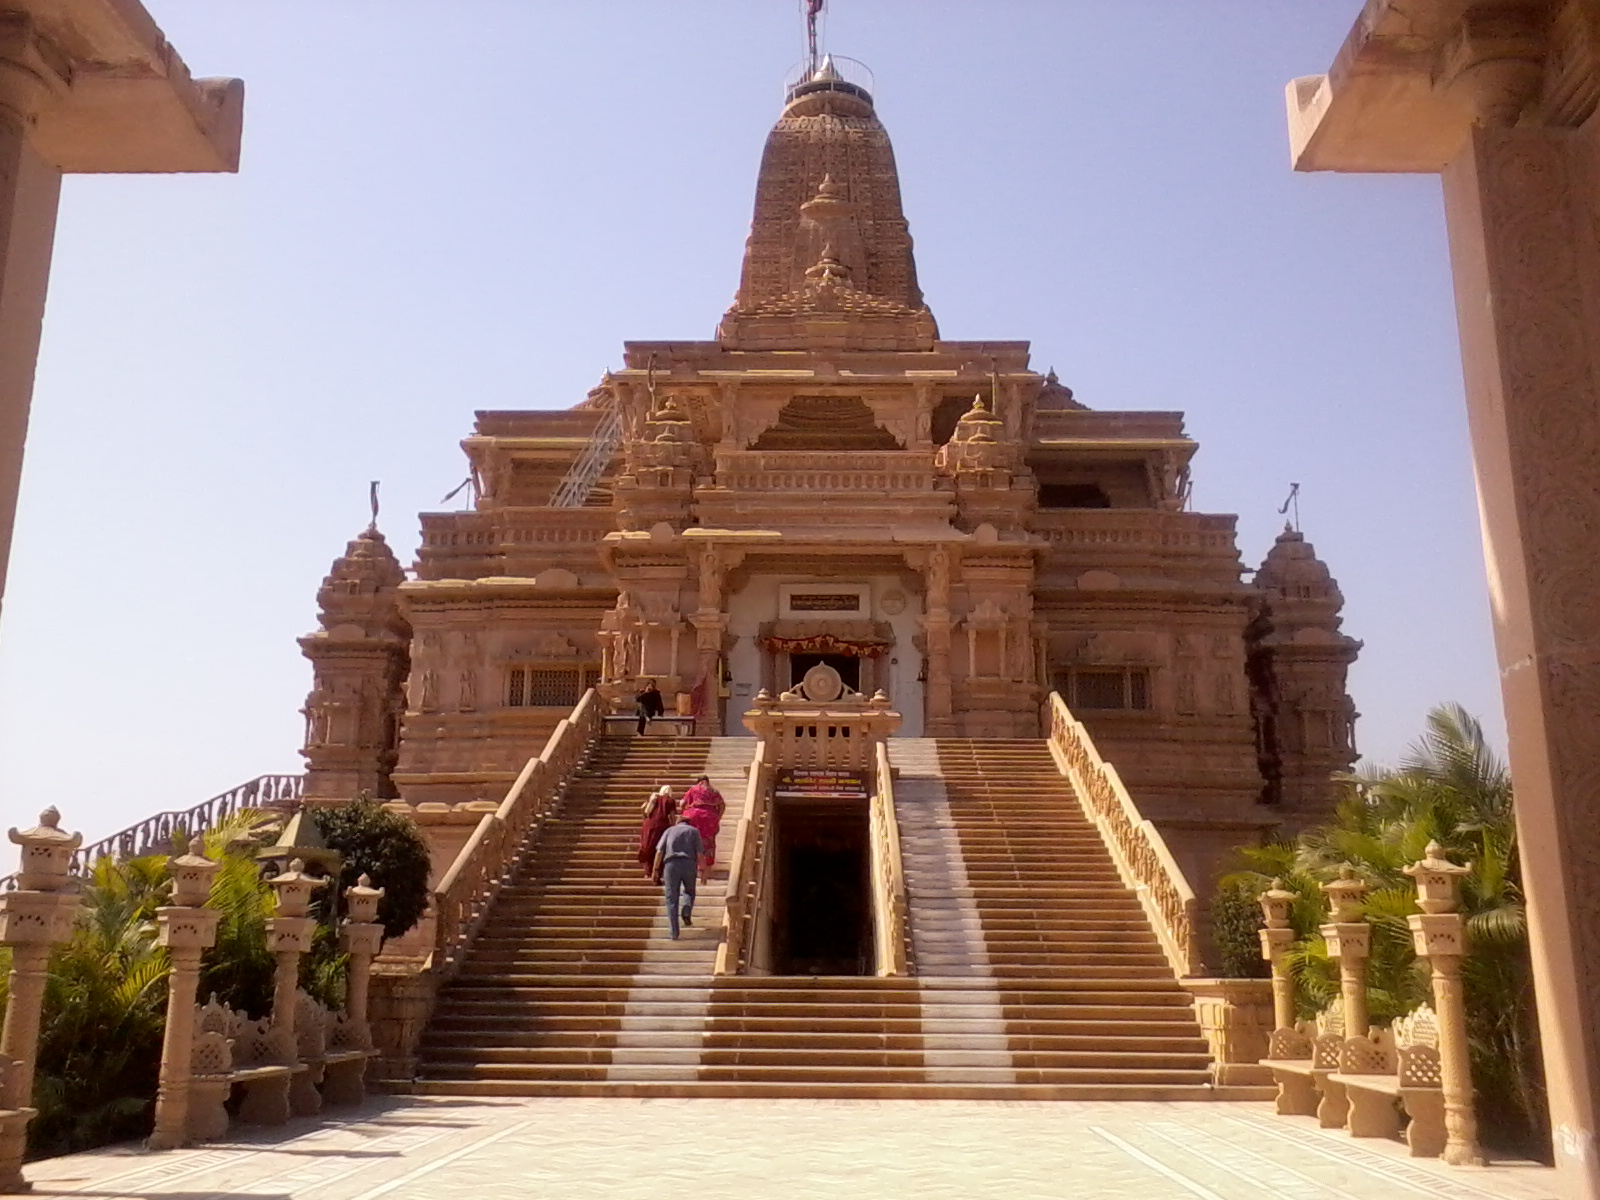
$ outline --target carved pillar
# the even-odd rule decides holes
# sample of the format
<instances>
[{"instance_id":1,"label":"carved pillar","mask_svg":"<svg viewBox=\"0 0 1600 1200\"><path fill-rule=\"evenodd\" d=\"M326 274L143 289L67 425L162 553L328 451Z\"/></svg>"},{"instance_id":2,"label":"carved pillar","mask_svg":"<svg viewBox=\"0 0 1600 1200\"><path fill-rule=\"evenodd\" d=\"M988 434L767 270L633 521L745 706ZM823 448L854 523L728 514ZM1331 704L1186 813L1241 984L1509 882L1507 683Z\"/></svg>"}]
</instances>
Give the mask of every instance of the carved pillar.
<instances>
[{"instance_id":1,"label":"carved pillar","mask_svg":"<svg viewBox=\"0 0 1600 1200\"><path fill-rule=\"evenodd\" d=\"M345 890L347 916L340 929L340 946L350 957L346 1005L347 1017L364 1031L368 1024L368 991L372 961L380 951L383 939L383 926L377 922L377 907L386 890L372 888L370 878L363 874L355 885ZM370 1045L370 1034L365 1038Z\"/></svg>"},{"instance_id":2,"label":"carved pillar","mask_svg":"<svg viewBox=\"0 0 1600 1200\"><path fill-rule=\"evenodd\" d=\"M64 91L67 85L41 55L30 18L17 12L0 16L0 592L3 596L51 258L62 172L39 156L29 144L27 134L37 114L53 92Z\"/></svg>"},{"instance_id":3,"label":"carved pillar","mask_svg":"<svg viewBox=\"0 0 1600 1200\"><path fill-rule=\"evenodd\" d=\"M190 1143L189 1107L196 997L202 952L214 944L220 913L205 907L219 865L203 855L204 840L196 836L189 842L189 854L168 859L173 882L172 904L157 909L158 941L169 950L168 998L154 1126L148 1145L151 1150L175 1149Z\"/></svg>"},{"instance_id":4,"label":"carved pillar","mask_svg":"<svg viewBox=\"0 0 1600 1200\"><path fill-rule=\"evenodd\" d=\"M295 1022L300 957L311 948L315 919L307 915L312 893L329 882L304 873L304 860L293 859L287 871L268 880L277 895L276 915L267 921L268 945L276 960L272 1017L274 1029L279 1031L284 1044L292 1049L296 1046ZM291 1106L297 1115L306 1115L320 1111L320 1100L309 1072L301 1071L294 1075L291 1087Z\"/></svg>"},{"instance_id":5,"label":"carved pillar","mask_svg":"<svg viewBox=\"0 0 1600 1200\"><path fill-rule=\"evenodd\" d=\"M1370 925L1361 918L1361 904L1369 886L1356 877L1352 867L1341 868L1340 879L1322 886L1330 901L1332 922L1321 926L1320 931L1327 944L1329 956L1339 959L1345 1038L1367 1037L1369 1030L1366 990L1366 963L1370 948Z\"/></svg>"},{"instance_id":6,"label":"carved pillar","mask_svg":"<svg viewBox=\"0 0 1600 1200\"><path fill-rule=\"evenodd\" d=\"M1423 860L1403 869L1416 882L1421 913L1407 917L1417 955L1427 961L1431 969L1434 1007L1439 1027L1440 1082L1445 1111L1446 1143L1441 1157L1453 1165L1481 1165L1484 1160L1478 1144L1465 1009L1460 968L1465 945L1463 917L1456 911L1458 878L1471 870L1442 858L1442 848L1435 842L1428 844Z\"/></svg>"},{"instance_id":7,"label":"carved pillar","mask_svg":"<svg viewBox=\"0 0 1600 1200\"><path fill-rule=\"evenodd\" d=\"M21 834L13 827L8 837L22 849L16 890L0 895L0 942L9 948L12 956L3 1028L0 1032L0 1194L27 1190L21 1171L26 1145L26 1127L36 1111L31 1105L41 1012L51 947L69 939L80 898L69 887L68 874L74 852L81 843L81 834L67 834L59 829L60 814L53 806L40 815L40 825Z\"/></svg>"},{"instance_id":8,"label":"carved pillar","mask_svg":"<svg viewBox=\"0 0 1600 1200\"><path fill-rule=\"evenodd\" d=\"M1259 931L1262 956L1271 966L1274 1019L1274 1033L1293 1030L1295 1026L1295 1005L1294 986L1285 961L1286 952L1294 942L1294 932L1290 925L1290 914L1295 893L1284 890L1280 879L1274 879L1270 889L1260 894L1259 901L1267 926Z\"/></svg>"},{"instance_id":9,"label":"carved pillar","mask_svg":"<svg viewBox=\"0 0 1600 1200\"><path fill-rule=\"evenodd\" d=\"M925 568L926 590L925 614L922 621L926 636L926 730L929 737L952 736L955 732L953 713L953 688L950 665L952 621L949 605L952 561L951 551L943 546L935 546L929 552Z\"/></svg>"},{"instance_id":10,"label":"carved pillar","mask_svg":"<svg viewBox=\"0 0 1600 1200\"><path fill-rule=\"evenodd\" d=\"M1600 895L1592 876L1600 851L1600 573L1594 569L1593 537L1600 528L1600 497L1595 468L1600 441L1600 234L1594 218L1600 202L1600 126L1592 117L1582 129L1478 127L1443 175L1468 405L1509 742L1538 1006L1557 1165L1584 1196L1600 1196Z\"/></svg>"}]
</instances>

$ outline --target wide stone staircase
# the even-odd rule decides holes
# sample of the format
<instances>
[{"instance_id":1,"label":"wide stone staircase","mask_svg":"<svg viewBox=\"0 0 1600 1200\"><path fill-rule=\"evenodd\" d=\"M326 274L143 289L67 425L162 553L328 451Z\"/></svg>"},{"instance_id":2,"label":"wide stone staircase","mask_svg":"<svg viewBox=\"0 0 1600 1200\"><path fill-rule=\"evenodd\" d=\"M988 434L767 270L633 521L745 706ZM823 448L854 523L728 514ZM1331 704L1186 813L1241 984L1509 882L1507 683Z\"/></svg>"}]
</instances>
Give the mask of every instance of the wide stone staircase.
<instances>
[{"instance_id":1,"label":"wide stone staircase","mask_svg":"<svg viewBox=\"0 0 1600 1200\"><path fill-rule=\"evenodd\" d=\"M662 783L679 795L699 774L709 772L729 803L718 848L725 861L745 791L742 775L718 777L709 767L713 738L601 738L509 886L502 891L461 972L444 991L422 1045L423 1079L429 1092L555 1093L618 1078L664 1081L696 1077L706 982L712 972L721 923L727 863L720 863L711 884L701 886L693 925L676 942L669 940L661 891L646 878L635 857L643 800ZM745 739L714 739L728 743L748 761L754 745Z\"/></svg>"},{"instance_id":2,"label":"wide stone staircase","mask_svg":"<svg viewBox=\"0 0 1600 1200\"><path fill-rule=\"evenodd\" d=\"M439 1094L522 1095L588 1094L773 1096L1201 1099L1218 1094L1207 1085L1209 1057L1191 1008L1143 914L1042 741L895 740L896 811L903 841L916 975L906 978L713 976L727 874L753 739L600 738L556 814L500 896L462 971L443 993L424 1041L418 1091ZM660 891L644 878L634 859L641 800L660 782L679 790L704 770L728 800L716 870L681 941L668 941Z\"/></svg>"},{"instance_id":3,"label":"wide stone staircase","mask_svg":"<svg viewBox=\"0 0 1600 1200\"><path fill-rule=\"evenodd\" d=\"M1110 1096L1122 1089L1190 1090L1206 1085L1210 1058L1186 991L1179 985L1134 893L1122 884L1109 853L1041 740L938 741L939 766L971 902L981 926L986 965L1009 1039L1012 1068L1017 1084L1090 1086ZM921 960L930 956L921 949L915 916L913 939ZM919 908L916 881L910 883L913 913Z\"/></svg>"}]
</instances>

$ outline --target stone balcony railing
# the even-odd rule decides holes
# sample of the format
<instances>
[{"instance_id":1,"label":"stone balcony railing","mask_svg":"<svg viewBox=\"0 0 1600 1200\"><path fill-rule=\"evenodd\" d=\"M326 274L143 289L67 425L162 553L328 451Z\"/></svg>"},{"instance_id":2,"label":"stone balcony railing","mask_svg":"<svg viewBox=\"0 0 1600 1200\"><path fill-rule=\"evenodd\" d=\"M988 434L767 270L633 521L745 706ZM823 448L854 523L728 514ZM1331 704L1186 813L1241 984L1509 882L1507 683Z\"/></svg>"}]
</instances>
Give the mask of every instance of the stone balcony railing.
<instances>
[{"instance_id":1,"label":"stone balcony railing","mask_svg":"<svg viewBox=\"0 0 1600 1200\"><path fill-rule=\"evenodd\" d=\"M857 492L927 493L936 490L936 475L931 455L922 452L900 451L832 453L812 451L719 451L716 457L716 486L736 491L777 492Z\"/></svg>"},{"instance_id":2,"label":"stone balcony railing","mask_svg":"<svg viewBox=\"0 0 1600 1200\"><path fill-rule=\"evenodd\" d=\"M1059 555L1071 557L1079 553L1093 558L1095 566L1114 567L1117 559L1224 559L1237 563L1234 516L1161 511L1148 509L1099 509L1043 509L1029 518L1030 531Z\"/></svg>"},{"instance_id":3,"label":"stone balcony railing","mask_svg":"<svg viewBox=\"0 0 1600 1200\"><path fill-rule=\"evenodd\" d=\"M422 543L417 554L422 578L472 578L503 571L505 562L532 548L597 546L606 534L616 529L616 517L609 508L537 508L492 509L455 513L422 514Z\"/></svg>"}]
</instances>

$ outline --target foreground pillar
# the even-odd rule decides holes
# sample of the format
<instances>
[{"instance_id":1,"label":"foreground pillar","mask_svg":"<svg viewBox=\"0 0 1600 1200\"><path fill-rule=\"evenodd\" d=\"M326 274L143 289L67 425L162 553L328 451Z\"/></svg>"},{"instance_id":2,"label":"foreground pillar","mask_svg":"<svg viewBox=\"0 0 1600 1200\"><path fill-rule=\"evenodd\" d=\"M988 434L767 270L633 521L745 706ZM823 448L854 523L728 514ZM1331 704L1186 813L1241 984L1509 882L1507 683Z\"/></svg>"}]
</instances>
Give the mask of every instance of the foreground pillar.
<instances>
[{"instance_id":1,"label":"foreground pillar","mask_svg":"<svg viewBox=\"0 0 1600 1200\"><path fill-rule=\"evenodd\" d=\"M137 0L6 0L0 15L0 593L3 597L63 173L237 171L242 115L242 86L238 80L195 80Z\"/></svg>"},{"instance_id":2,"label":"foreground pillar","mask_svg":"<svg viewBox=\"0 0 1600 1200\"><path fill-rule=\"evenodd\" d=\"M154 1150L178 1148L189 1143L189 1105L197 992L202 953L214 944L220 912L204 907L209 897L212 880L221 865L204 856L204 840L197 836L190 841L188 854L168 860L173 882L172 904L157 909L158 941L169 950L168 999L154 1127L147 1146Z\"/></svg>"},{"instance_id":3,"label":"foreground pillar","mask_svg":"<svg viewBox=\"0 0 1600 1200\"><path fill-rule=\"evenodd\" d=\"M345 890L348 914L340 929L340 945L350 956L346 1008L348 1019L358 1026L367 1045L371 1044L368 1028L368 993L372 961L381 949L384 927L376 920L378 904L385 894L385 889L371 887L371 879L363 873L355 885Z\"/></svg>"},{"instance_id":4,"label":"foreground pillar","mask_svg":"<svg viewBox=\"0 0 1600 1200\"><path fill-rule=\"evenodd\" d=\"M1505 710L1558 1189L1569 1200L1600 1200L1600 910L1592 875L1600 853L1600 572L1594 534L1600 523L1600 124L1591 101L1600 82L1593 5L1537 0L1500 4L1428 0L1350 0L1359 17L1327 76L1302 78L1290 84L1290 127L1297 170L1442 173L1473 453Z\"/></svg>"},{"instance_id":5,"label":"foreground pillar","mask_svg":"<svg viewBox=\"0 0 1600 1200\"><path fill-rule=\"evenodd\" d=\"M313 893L330 881L305 874L303 859L293 859L287 870L268 881L276 893L276 915L267 921L268 945L276 960L272 1021L290 1052L297 1055L296 1016L300 957L310 949L316 920L307 914ZM297 1071L291 1083L291 1105L295 1114L304 1115L318 1111L321 1106L315 1083L309 1071Z\"/></svg>"},{"instance_id":6,"label":"foreground pillar","mask_svg":"<svg viewBox=\"0 0 1600 1200\"><path fill-rule=\"evenodd\" d=\"M1286 954L1294 941L1294 932L1290 925L1290 915L1294 894L1283 889L1281 880L1275 878L1270 889L1260 894L1258 898L1267 924L1259 932L1263 958L1270 963L1274 1012L1274 1042L1281 1040L1279 1035L1293 1032L1295 1025L1295 1001L1293 981L1288 972Z\"/></svg>"},{"instance_id":7,"label":"foreground pillar","mask_svg":"<svg viewBox=\"0 0 1600 1200\"><path fill-rule=\"evenodd\" d=\"M1366 964L1370 949L1370 925L1361 918L1361 903L1368 889L1367 884L1356 877L1352 868L1344 866L1337 880L1321 886L1330 900L1331 922L1321 926L1320 931L1327 945L1329 955L1339 960L1343 1006L1344 1036L1348 1038L1367 1037L1369 1030L1366 985Z\"/></svg>"},{"instance_id":8,"label":"foreground pillar","mask_svg":"<svg viewBox=\"0 0 1600 1200\"><path fill-rule=\"evenodd\" d=\"M1440 1082L1445 1112L1446 1142L1441 1158L1454 1165L1481 1165L1484 1161L1478 1142L1465 1007L1461 976L1461 959L1465 949L1464 920L1456 910L1458 878L1471 870L1445 860L1438 842L1429 843L1423 860L1403 869L1416 882L1421 913L1408 916L1416 954L1428 962L1432 975L1432 988L1439 1033Z\"/></svg>"},{"instance_id":9,"label":"foreground pillar","mask_svg":"<svg viewBox=\"0 0 1600 1200\"><path fill-rule=\"evenodd\" d=\"M69 939L80 901L68 878L72 857L82 837L59 830L60 814L53 806L40 815L40 825L21 834L13 827L8 837L22 849L16 890L0 895L0 942L10 949L12 957L3 1027L0 1031L0 1194L28 1189L22 1175L27 1125L36 1112L31 1105L41 1016L49 957L53 946Z\"/></svg>"}]
</instances>

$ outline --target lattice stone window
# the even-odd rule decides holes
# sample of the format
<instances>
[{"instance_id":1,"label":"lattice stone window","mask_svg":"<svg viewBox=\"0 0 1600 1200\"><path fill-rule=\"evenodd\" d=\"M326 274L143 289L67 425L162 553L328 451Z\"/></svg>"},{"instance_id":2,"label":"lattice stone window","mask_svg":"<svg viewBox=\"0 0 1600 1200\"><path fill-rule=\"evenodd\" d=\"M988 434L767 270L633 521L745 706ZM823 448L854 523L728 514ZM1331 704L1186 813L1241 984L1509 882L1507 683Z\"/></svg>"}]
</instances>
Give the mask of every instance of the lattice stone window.
<instances>
[{"instance_id":1,"label":"lattice stone window","mask_svg":"<svg viewBox=\"0 0 1600 1200\"><path fill-rule=\"evenodd\" d=\"M1062 694L1072 710L1149 710L1150 706L1149 671L1144 668L1094 668L1073 670L1063 679Z\"/></svg>"},{"instance_id":2,"label":"lattice stone window","mask_svg":"<svg viewBox=\"0 0 1600 1200\"><path fill-rule=\"evenodd\" d=\"M579 667L530 667L512 667L508 672L507 693L507 706L512 707L555 707L570 708L577 703L583 691L584 671Z\"/></svg>"}]
</instances>

